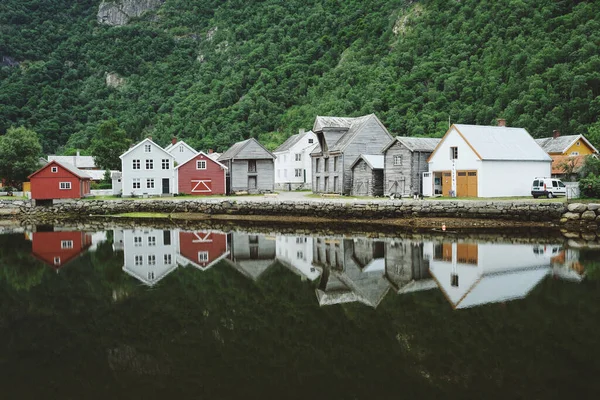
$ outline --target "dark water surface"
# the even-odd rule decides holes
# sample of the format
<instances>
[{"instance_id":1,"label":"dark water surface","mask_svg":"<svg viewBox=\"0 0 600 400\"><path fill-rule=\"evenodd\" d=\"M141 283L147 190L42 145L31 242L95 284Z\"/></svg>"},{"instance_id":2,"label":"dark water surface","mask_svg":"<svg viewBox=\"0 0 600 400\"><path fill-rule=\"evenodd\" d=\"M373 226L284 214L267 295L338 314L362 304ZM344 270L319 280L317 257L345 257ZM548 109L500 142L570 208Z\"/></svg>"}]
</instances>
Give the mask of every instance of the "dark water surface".
<instances>
[{"instance_id":1,"label":"dark water surface","mask_svg":"<svg viewBox=\"0 0 600 400\"><path fill-rule=\"evenodd\" d=\"M518 239L454 234L374 238L363 236L262 233L243 231L192 231L144 228L83 232L55 227L41 227L0 234L0 386L3 398L109 399L176 398L386 399L391 398L596 398L600 388L600 287L598 277L600 250L570 246L564 239L527 237Z\"/></svg>"}]
</instances>

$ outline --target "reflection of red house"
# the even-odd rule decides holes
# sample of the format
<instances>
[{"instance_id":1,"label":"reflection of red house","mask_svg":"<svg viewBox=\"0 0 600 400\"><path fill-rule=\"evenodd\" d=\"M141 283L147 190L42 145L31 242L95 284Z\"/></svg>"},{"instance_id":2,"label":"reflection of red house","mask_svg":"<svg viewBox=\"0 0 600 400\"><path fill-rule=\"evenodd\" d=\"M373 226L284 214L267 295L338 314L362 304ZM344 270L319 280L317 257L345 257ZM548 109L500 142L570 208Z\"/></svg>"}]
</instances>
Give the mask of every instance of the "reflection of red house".
<instances>
[{"instance_id":1,"label":"reflection of red house","mask_svg":"<svg viewBox=\"0 0 600 400\"><path fill-rule=\"evenodd\" d=\"M92 236L88 233L76 231L66 231L62 232L35 232L31 234L32 246L32 253L34 256L57 270L78 256L92 244Z\"/></svg>"},{"instance_id":2,"label":"reflection of red house","mask_svg":"<svg viewBox=\"0 0 600 400\"><path fill-rule=\"evenodd\" d=\"M178 257L178 263L182 265L190 264L202 270L206 270L214 264L224 258L229 254L229 243L227 234L208 231L198 231L194 232L179 232L180 249L180 253Z\"/></svg>"},{"instance_id":3,"label":"reflection of red house","mask_svg":"<svg viewBox=\"0 0 600 400\"><path fill-rule=\"evenodd\" d=\"M42 200L80 198L90 193L90 176L72 165L67 163L60 163L56 161L51 161L40 169L29 176L31 184L31 193L32 199Z\"/></svg>"},{"instance_id":4,"label":"reflection of red house","mask_svg":"<svg viewBox=\"0 0 600 400\"><path fill-rule=\"evenodd\" d=\"M205 153L201 152L189 160L179 165L175 168L178 185L178 193L183 193L197 195L214 195L225 194L225 172L227 167L217 161L211 159Z\"/></svg>"}]
</instances>

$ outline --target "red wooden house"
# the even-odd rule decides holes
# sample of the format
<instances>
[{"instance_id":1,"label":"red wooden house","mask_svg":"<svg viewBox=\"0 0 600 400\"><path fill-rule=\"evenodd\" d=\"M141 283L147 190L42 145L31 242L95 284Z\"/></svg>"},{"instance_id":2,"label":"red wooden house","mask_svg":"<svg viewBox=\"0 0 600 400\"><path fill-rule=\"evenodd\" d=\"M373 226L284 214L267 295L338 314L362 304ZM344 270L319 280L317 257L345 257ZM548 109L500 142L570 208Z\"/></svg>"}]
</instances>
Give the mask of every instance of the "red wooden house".
<instances>
[{"instance_id":1,"label":"red wooden house","mask_svg":"<svg viewBox=\"0 0 600 400\"><path fill-rule=\"evenodd\" d=\"M220 195L225 194L226 180L226 171L227 167L217 161L210 158L204 152L200 152L187 161L179 165L175 168L177 181L178 193L198 195Z\"/></svg>"},{"instance_id":2,"label":"red wooden house","mask_svg":"<svg viewBox=\"0 0 600 400\"><path fill-rule=\"evenodd\" d=\"M90 176L72 165L64 162L51 161L28 177L31 184L31 198L35 200L42 200L65 199L80 198L90 193Z\"/></svg>"},{"instance_id":3,"label":"red wooden house","mask_svg":"<svg viewBox=\"0 0 600 400\"><path fill-rule=\"evenodd\" d=\"M90 233L75 231L60 231L58 232L35 232L31 234L33 256L39 259L57 270L80 255L84 251L92 245L92 237Z\"/></svg>"},{"instance_id":4,"label":"red wooden house","mask_svg":"<svg viewBox=\"0 0 600 400\"><path fill-rule=\"evenodd\" d=\"M211 266L229 255L229 243L227 234L213 231L183 231L179 233L179 240L180 248L178 258L178 263L184 266L190 264L204 271L210 268Z\"/></svg>"}]
</instances>

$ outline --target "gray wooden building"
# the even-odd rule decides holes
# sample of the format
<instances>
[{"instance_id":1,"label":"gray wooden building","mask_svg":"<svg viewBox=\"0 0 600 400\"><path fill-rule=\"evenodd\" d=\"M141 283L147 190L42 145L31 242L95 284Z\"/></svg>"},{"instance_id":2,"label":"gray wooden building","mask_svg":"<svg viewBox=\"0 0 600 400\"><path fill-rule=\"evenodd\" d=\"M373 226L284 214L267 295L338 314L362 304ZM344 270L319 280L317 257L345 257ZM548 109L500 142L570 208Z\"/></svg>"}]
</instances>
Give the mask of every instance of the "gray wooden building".
<instances>
[{"instance_id":1,"label":"gray wooden building","mask_svg":"<svg viewBox=\"0 0 600 400\"><path fill-rule=\"evenodd\" d=\"M429 269L429 260L424 255L424 247L422 242L403 239L395 239L385 243L385 276L396 293L401 294L424 290L434 289L438 287L436 283L431 276Z\"/></svg>"},{"instance_id":2,"label":"gray wooden building","mask_svg":"<svg viewBox=\"0 0 600 400\"><path fill-rule=\"evenodd\" d=\"M384 191L383 185L384 167L384 155L360 155L351 166L353 179L352 180L352 195L357 196L382 196Z\"/></svg>"},{"instance_id":3,"label":"gray wooden building","mask_svg":"<svg viewBox=\"0 0 600 400\"><path fill-rule=\"evenodd\" d=\"M428 171L428 159L441 139L435 138L397 137L383 148L382 152L384 156L384 195L409 196L422 193L422 173Z\"/></svg>"},{"instance_id":4,"label":"gray wooden building","mask_svg":"<svg viewBox=\"0 0 600 400\"><path fill-rule=\"evenodd\" d=\"M360 154L381 154L381 149L393 139L385 127L374 114L364 116L355 118L328 117L317 116L312 130L317 136L319 144L319 149L311 154L312 162L312 190L316 193L337 193L347 195L352 193L352 173L351 166Z\"/></svg>"},{"instance_id":5,"label":"gray wooden building","mask_svg":"<svg viewBox=\"0 0 600 400\"><path fill-rule=\"evenodd\" d=\"M274 161L276 157L255 139L251 138L244 141L238 142L233 145L217 159L218 161L228 167L226 178L226 189L228 194L244 191L251 193L259 193L263 192L274 191Z\"/></svg>"}]
</instances>

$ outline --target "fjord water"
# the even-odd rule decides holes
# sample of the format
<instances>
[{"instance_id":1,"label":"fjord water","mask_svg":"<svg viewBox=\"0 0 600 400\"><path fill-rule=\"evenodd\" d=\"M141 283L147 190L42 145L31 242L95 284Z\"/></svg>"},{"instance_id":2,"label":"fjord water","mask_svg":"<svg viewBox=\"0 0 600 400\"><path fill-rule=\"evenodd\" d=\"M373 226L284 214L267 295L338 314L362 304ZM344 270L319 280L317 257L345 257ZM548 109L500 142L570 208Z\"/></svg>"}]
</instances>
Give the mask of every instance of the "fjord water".
<instances>
[{"instance_id":1,"label":"fjord water","mask_svg":"<svg viewBox=\"0 0 600 400\"><path fill-rule=\"evenodd\" d=\"M562 238L507 238L452 234L375 237L371 236L262 233L254 232L141 228L85 232L55 227L39 227L0 235L0 334L2 339L0 384L5 398L340 398L445 397L456 398L541 398L588 397L598 392L600 303L599 282L587 272L600 258L600 253L584 248L572 248Z\"/></svg>"}]
</instances>

